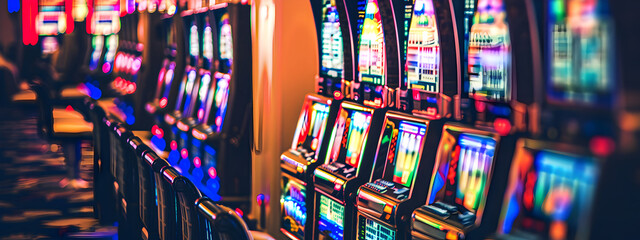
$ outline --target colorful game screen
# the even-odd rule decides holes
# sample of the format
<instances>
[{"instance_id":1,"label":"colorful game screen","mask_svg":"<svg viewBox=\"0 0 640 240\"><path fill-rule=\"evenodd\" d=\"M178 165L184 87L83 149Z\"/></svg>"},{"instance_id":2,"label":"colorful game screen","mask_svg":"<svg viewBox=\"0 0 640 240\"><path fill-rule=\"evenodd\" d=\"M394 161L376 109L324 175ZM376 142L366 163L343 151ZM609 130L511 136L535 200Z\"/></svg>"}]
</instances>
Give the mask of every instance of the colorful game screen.
<instances>
[{"instance_id":1,"label":"colorful game screen","mask_svg":"<svg viewBox=\"0 0 640 240\"><path fill-rule=\"evenodd\" d=\"M107 52L105 53L103 66L102 67L103 72L106 73L110 73L113 67L114 61L118 46L118 42L119 40L117 35L109 35L107 38L106 44Z\"/></svg>"},{"instance_id":2,"label":"colorful game screen","mask_svg":"<svg viewBox=\"0 0 640 240\"><path fill-rule=\"evenodd\" d=\"M93 71L97 68L100 61L100 58L102 54L102 51L104 47L104 36L100 35L97 35L92 37L92 51L90 57L89 69Z\"/></svg>"},{"instance_id":3,"label":"colorful game screen","mask_svg":"<svg viewBox=\"0 0 640 240\"><path fill-rule=\"evenodd\" d=\"M424 142L424 137L426 133L426 125L413 123L408 121L401 121L397 132L393 131L398 135L394 136L396 143L391 146L395 148L395 167L393 177L393 182L404 185L406 187L411 187L417 166L418 165L422 146ZM393 155L389 155L389 157L393 157Z\"/></svg>"},{"instance_id":4,"label":"colorful game screen","mask_svg":"<svg viewBox=\"0 0 640 240\"><path fill-rule=\"evenodd\" d=\"M38 35L42 36L57 35L66 31L67 26L67 22L65 10L65 0L38 0L39 8L36 27Z\"/></svg>"},{"instance_id":5,"label":"colorful game screen","mask_svg":"<svg viewBox=\"0 0 640 240\"><path fill-rule=\"evenodd\" d=\"M230 23L228 14L225 13L222 17L220 21L220 37L219 41L220 59L221 73L231 73L232 69L233 59L233 42L232 31Z\"/></svg>"},{"instance_id":6,"label":"colorful game screen","mask_svg":"<svg viewBox=\"0 0 640 240\"><path fill-rule=\"evenodd\" d=\"M54 52L58 51L59 47L59 43L57 38L56 37L48 36L49 37L44 37L42 41L42 54L45 55L53 54Z\"/></svg>"},{"instance_id":7,"label":"colorful game screen","mask_svg":"<svg viewBox=\"0 0 640 240\"><path fill-rule=\"evenodd\" d=\"M170 92L171 88L171 84L174 79L174 75L175 67L176 66L175 62L169 62L165 72L164 73L164 86L163 90L162 97L159 101L159 106L164 109L167 105Z\"/></svg>"},{"instance_id":8,"label":"colorful game screen","mask_svg":"<svg viewBox=\"0 0 640 240\"><path fill-rule=\"evenodd\" d=\"M343 78L343 66L344 60L343 51L344 53L343 42L339 19L339 14L337 10L335 0L324 0L323 7L323 11L321 31L322 42L321 57L322 64L321 69L321 74L329 77L338 78Z\"/></svg>"},{"instance_id":9,"label":"colorful game screen","mask_svg":"<svg viewBox=\"0 0 640 240\"><path fill-rule=\"evenodd\" d=\"M365 17L361 27L361 33L359 45L359 62L358 66L359 78L360 81L379 85L383 85L386 83L385 74L386 61L385 52L385 46L382 21L377 0L368 0L365 9Z\"/></svg>"},{"instance_id":10,"label":"colorful game screen","mask_svg":"<svg viewBox=\"0 0 640 240\"><path fill-rule=\"evenodd\" d=\"M466 133L463 131L458 131L451 128L445 128L438 149L437 157L431 182L431 188L429 196L429 205L438 201L459 207L463 213L468 212L476 213L476 221L480 221L486 199L492 172L496 142L495 138L483 135Z\"/></svg>"},{"instance_id":11,"label":"colorful game screen","mask_svg":"<svg viewBox=\"0 0 640 240\"><path fill-rule=\"evenodd\" d=\"M203 35L203 67L206 69L210 69L213 59L214 54L212 29L210 25L208 23L208 16L206 22L207 22Z\"/></svg>"},{"instance_id":12,"label":"colorful game screen","mask_svg":"<svg viewBox=\"0 0 640 240\"><path fill-rule=\"evenodd\" d=\"M396 240L396 231L374 220L360 216L358 225L360 229L359 232L365 234L358 234L358 240Z\"/></svg>"},{"instance_id":13,"label":"colorful game screen","mask_svg":"<svg viewBox=\"0 0 640 240\"><path fill-rule=\"evenodd\" d=\"M469 35L468 66L468 77L469 81L468 92L470 97L479 100L484 100L502 102L508 102L511 98L512 79L510 75L511 69L511 48L508 28L505 8L502 0L478 0L477 10L474 15Z\"/></svg>"},{"instance_id":14,"label":"colorful game screen","mask_svg":"<svg viewBox=\"0 0 640 240\"><path fill-rule=\"evenodd\" d=\"M306 187L302 184L283 177L283 185L284 183L283 193L280 200L282 209L282 222L281 224L283 228L295 236L300 239L304 239L304 231L307 218L307 212L305 198L306 200Z\"/></svg>"},{"instance_id":15,"label":"colorful game screen","mask_svg":"<svg viewBox=\"0 0 640 240\"><path fill-rule=\"evenodd\" d=\"M121 26L120 21L120 1L116 0L96 0L94 2L90 25L91 24L92 33L98 35L107 35L117 33L119 32Z\"/></svg>"},{"instance_id":16,"label":"colorful game screen","mask_svg":"<svg viewBox=\"0 0 640 240\"><path fill-rule=\"evenodd\" d=\"M325 103L315 101L308 99L303 106L303 110L299 118L295 134L295 138L293 143L295 148L301 147L307 150L307 152L313 152L317 153L321 144L328 118L330 107Z\"/></svg>"},{"instance_id":17,"label":"colorful game screen","mask_svg":"<svg viewBox=\"0 0 640 240\"><path fill-rule=\"evenodd\" d=\"M190 26L189 31L189 44L188 51L189 49L190 60L189 64L194 67L197 66L197 61L199 54L200 48L199 43L199 39L198 26L194 23Z\"/></svg>"},{"instance_id":18,"label":"colorful game screen","mask_svg":"<svg viewBox=\"0 0 640 240\"><path fill-rule=\"evenodd\" d=\"M195 115L196 123L198 124L202 123L205 118L205 112L207 108L207 99L209 99L211 82L212 83L211 74L207 72L201 75L200 86L198 90L198 98L196 101L196 106L193 107L198 110L194 113Z\"/></svg>"},{"instance_id":19,"label":"colorful game screen","mask_svg":"<svg viewBox=\"0 0 640 240\"><path fill-rule=\"evenodd\" d=\"M182 102L178 103L180 104L178 109L176 109L183 112L183 113L188 110L188 106L191 101L192 94L193 88L195 84L196 76L197 75L195 70L190 70L187 74L187 78L182 87L181 88L183 96L181 97L182 101Z\"/></svg>"},{"instance_id":20,"label":"colorful game screen","mask_svg":"<svg viewBox=\"0 0 640 240\"><path fill-rule=\"evenodd\" d=\"M584 221L588 221L592 197L597 183L598 167L593 158L554 151L542 148L535 149L524 146L517 149L512 166L501 215L500 226L498 232L504 234L516 234L525 232L538 234L540 238L553 239L580 239L588 237L581 234L578 227L583 225Z\"/></svg>"},{"instance_id":21,"label":"colorful game screen","mask_svg":"<svg viewBox=\"0 0 640 240\"><path fill-rule=\"evenodd\" d=\"M416 0L415 2L409 30L407 46L406 77L410 88L422 90L429 92L439 93L440 53L438 27L436 21L433 3L432 0Z\"/></svg>"},{"instance_id":22,"label":"colorful game screen","mask_svg":"<svg viewBox=\"0 0 640 240\"><path fill-rule=\"evenodd\" d=\"M229 85L230 75L226 74L219 77L217 77L215 96L214 100L216 112L215 111L213 131L220 132L222 129L224 121L228 103L229 93Z\"/></svg>"},{"instance_id":23,"label":"colorful game screen","mask_svg":"<svg viewBox=\"0 0 640 240\"><path fill-rule=\"evenodd\" d=\"M611 46L613 42L612 35L612 25L609 15L604 9L608 9L607 1L549 0L548 25L549 41L549 82L547 86L547 96L550 100L569 103L604 104L611 104L614 85L614 78L611 65L614 59L614 52Z\"/></svg>"},{"instance_id":24,"label":"colorful game screen","mask_svg":"<svg viewBox=\"0 0 640 240\"><path fill-rule=\"evenodd\" d=\"M318 229L322 235L327 236L331 239L336 240L343 240L344 228L343 222L344 218L344 206L341 204L321 194L320 195L320 205L318 213Z\"/></svg>"},{"instance_id":25,"label":"colorful game screen","mask_svg":"<svg viewBox=\"0 0 640 240\"><path fill-rule=\"evenodd\" d=\"M361 158L371 122L372 112L363 110L350 109L342 107L339 113L332 134L332 141L329 147L329 151L326 162L341 161L353 167L357 168Z\"/></svg>"}]
</instances>

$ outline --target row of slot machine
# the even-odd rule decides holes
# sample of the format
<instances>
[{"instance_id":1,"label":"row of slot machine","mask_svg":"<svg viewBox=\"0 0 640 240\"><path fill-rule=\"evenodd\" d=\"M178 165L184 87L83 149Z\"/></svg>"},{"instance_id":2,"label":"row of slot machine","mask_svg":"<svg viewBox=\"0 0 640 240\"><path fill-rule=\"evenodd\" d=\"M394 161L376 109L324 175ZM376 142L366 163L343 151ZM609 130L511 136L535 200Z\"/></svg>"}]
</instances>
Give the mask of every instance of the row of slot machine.
<instances>
[{"instance_id":1,"label":"row of slot machine","mask_svg":"<svg viewBox=\"0 0 640 240\"><path fill-rule=\"evenodd\" d=\"M317 28L320 62L316 93L306 96L291 147L281 155L281 232L291 239L579 239L590 237L590 216L597 190L604 188L599 177L616 148L617 132L614 103L620 86L614 73L613 25L607 1L550 0L546 1L511 0L482 0L472 1L422 0L408 1L368 0L352 1L318 0L311 3Z\"/></svg>"},{"instance_id":2,"label":"row of slot machine","mask_svg":"<svg viewBox=\"0 0 640 240\"><path fill-rule=\"evenodd\" d=\"M249 114L251 107L251 80L251 50L250 5L244 3L192 1L178 8L183 10L171 18L163 18L162 23L167 42L162 67L157 74L155 91L152 100L145 105L146 112L153 116L150 139L150 144L154 150L164 156L172 166L192 181L197 188L205 195L216 202L235 209L241 213L249 213L250 177L250 168L242 168L237 166L251 166L249 139L251 119Z\"/></svg>"},{"instance_id":3,"label":"row of slot machine","mask_svg":"<svg viewBox=\"0 0 640 240\"><path fill-rule=\"evenodd\" d=\"M87 83L89 93L108 113L116 117L182 174L191 180L201 193L218 203L237 209L241 213L249 213L250 177L250 168L240 168L236 166L250 166L249 138L251 122L250 114L251 100L251 68L250 5L246 3L225 1L176 1L144 2L135 2L134 11L122 17L122 29L115 39L116 50L112 53L109 47L103 48L101 44L112 44L94 36L92 55L102 62L93 65L105 75ZM147 14L152 9L157 10L154 14ZM159 42L161 47L152 44Z\"/></svg>"}]
</instances>

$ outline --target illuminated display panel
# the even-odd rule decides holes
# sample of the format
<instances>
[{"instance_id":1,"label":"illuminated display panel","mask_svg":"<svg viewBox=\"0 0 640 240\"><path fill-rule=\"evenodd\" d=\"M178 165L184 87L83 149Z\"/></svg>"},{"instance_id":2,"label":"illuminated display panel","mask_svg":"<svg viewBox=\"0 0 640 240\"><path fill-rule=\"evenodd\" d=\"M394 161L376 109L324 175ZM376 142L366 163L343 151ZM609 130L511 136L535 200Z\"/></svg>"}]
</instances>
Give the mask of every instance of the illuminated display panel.
<instances>
[{"instance_id":1,"label":"illuminated display panel","mask_svg":"<svg viewBox=\"0 0 640 240\"><path fill-rule=\"evenodd\" d=\"M92 51L89 65L89 69L93 71L94 70L98 67L98 66L104 45L104 36L100 35L97 35L92 37L92 47L93 51Z\"/></svg>"},{"instance_id":2,"label":"illuminated display panel","mask_svg":"<svg viewBox=\"0 0 640 240\"><path fill-rule=\"evenodd\" d=\"M189 33L189 47L188 47L191 60L190 65L195 67L197 65L197 61L199 54L200 49L199 44L199 37L197 24L193 23L190 28Z\"/></svg>"},{"instance_id":3,"label":"illuminated display panel","mask_svg":"<svg viewBox=\"0 0 640 240\"><path fill-rule=\"evenodd\" d=\"M212 129L216 132L220 132L223 126L226 112L228 103L229 93L229 85L230 75L222 75L221 77L217 77L216 89L214 99L215 109L216 109L214 117L214 123Z\"/></svg>"},{"instance_id":4,"label":"illuminated display panel","mask_svg":"<svg viewBox=\"0 0 640 240\"><path fill-rule=\"evenodd\" d=\"M401 184L407 187L411 187L416 171L420 156L422 146L424 142L424 137L426 133L426 124L418 124L407 121L401 121L398 130L394 130L394 135L392 140L397 142L391 146L395 148L395 165L393 177L393 181L399 184ZM389 155L391 158L393 155Z\"/></svg>"},{"instance_id":5,"label":"illuminated display panel","mask_svg":"<svg viewBox=\"0 0 640 240\"><path fill-rule=\"evenodd\" d=\"M320 195L320 202L318 214L318 228L321 233L326 236L330 237L330 239L339 240L343 240L344 228L343 222L344 218L344 206L341 204L321 194Z\"/></svg>"},{"instance_id":6,"label":"illuminated display panel","mask_svg":"<svg viewBox=\"0 0 640 240\"><path fill-rule=\"evenodd\" d=\"M479 0L477 10L474 15L469 35L468 66L469 89L468 90L470 97L475 99L502 102L508 102L511 98L512 79L510 75L511 67L511 47L505 9L502 0Z\"/></svg>"},{"instance_id":7,"label":"illuminated display panel","mask_svg":"<svg viewBox=\"0 0 640 240\"><path fill-rule=\"evenodd\" d=\"M190 70L187 74L187 81L183 83L184 85L182 89L184 90L183 95L182 101L178 110L184 112L186 111L188 106L191 101L192 93L196 78L196 71L194 70Z\"/></svg>"},{"instance_id":8,"label":"illuminated display panel","mask_svg":"<svg viewBox=\"0 0 640 240\"><path fill-rule=\"evenodd\" d=\"M323 7L323 15L321 31L322 40L321 59L322 63L321 70L322 74L329 77L339 78L343 78L343 70L344 58L343 53L344 51L339 19L339 14L336 7L335 0L325 0Z\"/></svg>"},{"instance_id":9,"label":"illuminated display panel","mask_svg":"<svg viewBox=\"0 0 640 240\"><path fill-rule=\"evenodd\" d=\"M614 78L612 74L613 50L610 45L613 41L610 30L612 25L608 16L601 9L606 8L606 1L549 0L549 22L548 26L550 35L549 43L550 47L549 74L547 88L548 99L562 102L596 104L611 103L614 86Z\"/></svg>"},{"instance_id":10,"label":"illuminated display panel","mask_svg":"<svg viewBox=\"0 0 640 240\"><path fill-rule=\"evenodd\" d=\"M458 206L463 213L467 211L477 214L476 222L480 221L483 212L489 186L493 166L496 143L495 139L491 137L460 132L450 129L446 129L443 133L438 149L437 157L431 182L431 188L429 196L429 205L437 201Z\"/></svg>"},{"instance_id":11,"label":"illuminated display panel","mask_svg":"<svg viewBox=\"0 0 640 240\"><path fill-rule=\"evenodd\" d=\"M304 239L304 232L307 216L306 201L305 203L306 195L306 188L304 185L294 181L283 178L284 184L284 190L280 200L282 209L282 220L281 224L284 229L293 234L300 239Z\"/></svg>"},{"instance_id":12,"label":"illuminated display panel","mask_svg":"<svg viewBox=\"0 0 640 240\"><path fill-rule=\"evenodd\" d=\"M209 92L212 80L210 73L206 72L201 77L200 82L200 86L198 90L198 97L196 103L195 109L198 109L195 113L195 118L198 124L202 123L205 118L205 113L207 104L206 103L211 91Z\"/></svg>"},{"instance_id":13,"label":"illuminated display panel","mask_svg":"<svg viewBox=\"0 0 640 240\"><path fill-rule=\"evenodd\" d=\"M365 234L358 234L358 240L396 240L396 231L381 224L374 220L360 216L359 219L359 224L360 232Z\"/></svg>"},{"instance_id":14,"label":"illuminated display panel","mask_svg":"<svg viewBox=\"0 0 640 240\"><path fill-rule=\"evenodd\" d=\"M358 168L360 160L362 156L371 121L372 113L368 111L349 109L342 107L339 113L332 134L332 141L329 147L329 151L326 162L341 161L353 167Z\"/></svg>"},{"instance_id":15,"label":"illuminated display panel","mask_svg":"<svg viewBox=\"0 0 640 240\"><path fill-rule=\"evenodd\" d=\"M42 54L45 55L52 54L58 50L59 46L58 39L57 41L56 37L44 37L42 43Z\"/></svg>"},{"instance_id":16,"label":"illuminated display panel","mask_svg":"<svg viewBox=\"0 0 640 240\"><path fill-rule=\"evenodd\" d=\"M116 0L95 0L94 3L91 21L92 34L101 35L107 35L119 32L121 26L120 21L120 17L119 13L120 9L120 1Z\"/></svg>"},{"instance_id":17,"label":"illuminated display panel","mask_svg":"<svg viewBox=\"0 0 640 240\"><path fill-rule=\"evenodd\" d=\"M162 98L160 99L159 106L162 108L166 107L171 88L171 84L174 79L175 63L176 62L170 62L167 67L167 69L164 73L164 89L162 94Z\"/></svg>"},{"instance_id":18,"label":"illuminated display panel","mask_svg":"<svg viewBox=\"0 0 640 240\"><path fill-rule=\"evenodd\" d=\"M37 19L36 29L39 35L44 36L53 35L57 35L66 31L67 25L66 21L65 4L65 0L39 0L39 9Z\"/></svg>"},{"instance_id":19,"label":"illuminated display panel","mask_svg":"<svg viewBox=\"0 0 640 240\"><path fill-rule=\"evenodd\" d=\"M320 144L321 144L328 118L330 108L327 104L319 102L308 100L303 107L303 111L298 121L293 144L295 148L303 147L308 152L313 152L318 153Z\"/></svg>"},{"instance_id":20,"label":"illuminated display panel","mask_svg":"<svg viewBox=\"0 0 640 240\"><path fill-rule=\"evenodd\" d=\"M208 17L206 21L207 23L207 24L204 30L203 37L203 60L204 58L203 66L205 69L209 69L211 64L213 60L213 55L214 55L212 30L211 26L208 24Z\"/></svg>"},{"instance_id":21,"label":"illuminated display panel","mask_svg":"<svg viewBox=\"0 0 640 240\"><path fill-rule=\"evenodd\" d=\"M408 36L408 41L406 67L406 76L409 83L409 88L422 90L435 93L439 93L440 51L438 29L432 0L417 0L415 3Z\"/></svg>"},{"instance_id":22,"label":"illuminated display panel","mask_svg":"<svg viewBox=\"0 0 640 240\"><path fill-rule=\"evenodd\" d=\"M220 23L219 45L220 53L220 58L221 72L226 73L231 73L232 69L233 61L233 44L232 31L231 26L229 22L229 16L225 13L222 17Z\"/></svg>"},{"instance_id":23,"label":"illuminated display panel","mask_svg":"<svg viewBox=\"0 0 640 240\"><path fill-rule=\"evenodd\" d=\"M105 53L103 66L102 67L103 72L105 73L109 73L112 71L117 50L118 46L118 42L119 40L117 35L109 35L107 38L106 44L107 52Z\"/></svg>"},{"instance_id":24,"label":"illuminated display panel","mask_svg":"<svg viewBox=\"0 0 640 240\"><path fill-rule=\"evenodd\" d=\"M509 183L505 195L498 232L505 234L516 234L524 232L539 234L541 238L556 239L577 239L586 238L586 234L579 237L578 225L588 220L592 197L596 186L598 167L592 158L543 149L535 149L523 147L517 149L509 178Z\"/></svg>"},{"instance_id":25,"label":"illuminated display panel","mask_svg":"<svg viewBox=\"0 0 640 240\"><path fill-rule=\"evenodd\" d=\"M385 56L385 46L382 21L377 0L368 0L365 11L365 17L361 27L361 33L359 47L359 59L358 68L360 81L379 85L383 85L386 83L385 74L386 57Z\"/></svg>"}]
</instances>

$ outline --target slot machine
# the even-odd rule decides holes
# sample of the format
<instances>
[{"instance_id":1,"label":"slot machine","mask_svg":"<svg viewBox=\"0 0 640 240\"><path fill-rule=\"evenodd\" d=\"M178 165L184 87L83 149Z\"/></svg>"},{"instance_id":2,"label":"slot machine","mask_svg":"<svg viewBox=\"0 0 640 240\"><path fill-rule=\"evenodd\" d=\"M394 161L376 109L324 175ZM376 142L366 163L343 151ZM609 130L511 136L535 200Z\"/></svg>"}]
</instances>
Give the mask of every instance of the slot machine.
<instances>
[{"instance_id":1,"label":"slot machine","mask_svg":"<svg viewBox=\"0 0 640 240\"><path fill-rule=\"evenodd\" d=\"M563 1L551 0L546 2L544 10L545 21L539 28L544 31L546 74L541 91L544 95L540 118L542 133L535 138L524 138L519 140L513 160L495 237L499 239L513 238L528 239L582 239L593 238L592 233L598 227L592 227L590 220L595 204L597 186L601 185L604 165L614 160L611 155L616 151L616 110L613 102L617 94L616 89L620 84L615 76L613 67L616 51L612 51L614 39L611 31L613 24L609 10L608 1Z\"/></svg>"},{"instance_id":2,"label":"slot machine","mask_svg":"<svg viewBox=\"0 0 640 240\"><path fill-rule=\"evenodd\" d=\"M436 149L445 119L454 119L453 100L459 97L458 82L460 77L459 56L459 48L454 31L440 31L440 29L454 29L454 11L448 1L419 0L403 6L398 3L394 6L396 23L407 28L398 34L404 37L404 70L398 94L397 110L386 113L384 122L376 152L372 181L360 187L357 197L357 239L408 239L410 231L410 222L412 211L426 202L428 191L427 186L436 156Z\"/></svg>"},{"instance_id":3,"label":"slot machine","mask_svg":"<svg viewBox=\"0 0 640 240\"><path fill-rule=\"evenodd\" d=\"M347 5L345 16L351 16L350 23L356 22L356 27L348 25L357 32L353 36L359 36L354 47L359 55L354 62L354 69L357 63L357 71L354 70L354 80L343 79L343 95L349 99L340 103L337 116L332 128L328 130L328 144L321 146L321 155L325 156L322 164L314 170L315 208L313 229L314 239L354 239L356 231L356 200L358 188L371 180L374 163L375 151L377 147L387 108L395 106L395 92L400 83L402 57L399 53L402 45L402 38L394 34L395 22L389 17L393 8L388 1L369 0L369 1L354 1L352 5Z\"/></svg>"},{"instance_id":4,"label":"slot machine","mask_svg":"<svg viewBox=\"0 0 640 240\"><path fill-rule=\"evenodd\" d=\"M153 98L145 106L145 110L152 116L154 124L151 129L150 143L152 148L163 157L167 158L170 148L166 141L164 129L170 129L163 120L164 115L172 111L172 106L176 106L180 84L185 68L185 64L184 57L185 53L183 28L179 27L183 25L182 18L175 14L176 9L175 2L171 1L163 1L157 7L162 16L161 24L163 28L162 34L166 38L164 49L164 56L161 69L158 73L156 89Z\"/></svg>"},{"instance_id":5,"label":"slot machine","mask_svg":"<svg viewBox=\"0 0 640 240\"><path fill-rule=\"evenodd\" d=\"M180 85L174 109L164 114L164 120L167 128L163 129L165 140L168 142L170 147L168 161L174 166L178 166L181 161L188 161L188 153L186 149L184 151L178 146L186 146L186 134L180 134L180 130L177 125L177 121L184 117L190 116L195 99L194 94L197 94L199 82L198 73L198 63L200 56L200 34L198 22L194 15L192 10L185 10L180 13L185 27L186 41L185 40L187 54L184 73Z\"/></svg>"},{"instance_id":6,"label":"slot machine","mask_svg":"<svg viewBox=\"0 0 640 240\"><path fill-rule=\"evenodd\" d=\"M431 176L426 204L413 211L411 222L411 235L413 239L457 239L461 238L478 239L487 237L497 225L500 206L511 161L518 137L526 136L528 130L535 130L535 125L529 122L536 105L534 101L533 83L537 76L533 74L539 65L536 53L539 49L537 42L537 29L530 29L534 20L526 1L490 1L480 0L471 8L474 12L468 34L467 71L462 87L460 106L463 116L462 123L448 122L444 124L442 135L438 144L434 167ZM459 9L456 15L460 17L467 13Z\"/></svg>"},{"instance_id":7,"label":"slot machine","mask_svg":"<svg viewBox=\"0 0 640 240\"><path fill-rule=\"evenodd\" d=\"M65 1L59 0L40 0L38 3L38 12L35 21L35 28L41 42L42 58L49 59L56 52L57 52L61 43L61 39L60 35L65 33L70 24L73 24L73 20L70 11L70 6L65 5Z\"/></svg>"},{"instance_id":8,"label":"slot machine","mask_svg":"<svg viewBox=\"0 0 640 240\"><path fill-rule=\"evenodd\" d=\"M194 183L203 193L216 202L235 209L242 214L249 213L251 174L250 166L251 160L249 133L251 118L248 113L251 108L251 99L246 97L251 95L252 73L252 65L250 15L251 6L245 3L222 3L216 4L211 0L209 7L208 24L204 31L205 42L214 43L204 47L204 61L208 68L202 70L203 82L206 78L210 81L210 88L201 92L200 98L201 102L194 114L195 124L188 129L191 140L189 147L189 163L190 177ZM203 2L203 7L208 4Z\"/></svg>"},{"instance_id":9,"label":"slot machine","mask_svg":"<svg viewBox=\"0 0 640 240\"><path fill-rule=\"evenodd\" d=\"M101 0L97 1L87 1L88 13L86 20L86 28L90 38L90 45L91 49L88 58L88 78L85 84L88 95L92 98L97 100L103 97L101 89L105 89L105 84L110 77L109 75L112 71L118 43L118 33L121 27L119 12L120 10L120 1L108 1Z\"/></svg>"},{"instance_id":10,"label":"slot machine","mask_svg":"<svg viewBox=\"0 0 640 240\"><path fill-rule=\"evenodd\" d=\"M281 232L290 239L306 239L312 237L314 213L314 189L313 174L316 168L323 163L325 151L321 151L321 146L326 146L329 132L326 128L333 126L343 95L342 86L343 78L353 75L353 59L350 39L352 38L346 14L344 3L332 0L311 1L315 19L320 57L319 62L319 72L316 78L316 93L306 95L292 142L291 148L281 154L280 161L282 175L281 182Z\"/></svg>"}]
</instances>

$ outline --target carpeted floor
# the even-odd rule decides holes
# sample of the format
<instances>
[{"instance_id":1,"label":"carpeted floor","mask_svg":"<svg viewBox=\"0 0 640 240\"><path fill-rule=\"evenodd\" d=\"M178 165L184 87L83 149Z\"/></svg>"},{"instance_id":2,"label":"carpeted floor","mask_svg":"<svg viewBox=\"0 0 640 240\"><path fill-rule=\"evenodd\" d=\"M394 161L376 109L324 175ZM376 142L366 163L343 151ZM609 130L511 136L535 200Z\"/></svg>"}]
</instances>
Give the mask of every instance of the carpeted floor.
<instances>
[{"instance_id":1,"label":"carpeted floor","mask_svg":"<svg viewBox=\"0 0 640 240\"><path fill-rule=\"evenodd\" d=\"M101 226L93 216L93 195L91 187L81 190L60 187L59 183L65 176L66 172L62 150L58 145L49 143L39 138L36 132L37 114L36 110L25 108L0 108L0 239L117 239L117 228L113 226ZM92 185L91 177L93 153L91 142L85 142L82 149L83 159L81 167L81 176Z\"/></svg>"}]
</instances>

